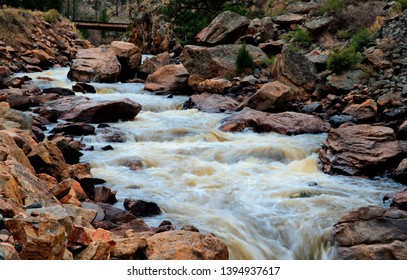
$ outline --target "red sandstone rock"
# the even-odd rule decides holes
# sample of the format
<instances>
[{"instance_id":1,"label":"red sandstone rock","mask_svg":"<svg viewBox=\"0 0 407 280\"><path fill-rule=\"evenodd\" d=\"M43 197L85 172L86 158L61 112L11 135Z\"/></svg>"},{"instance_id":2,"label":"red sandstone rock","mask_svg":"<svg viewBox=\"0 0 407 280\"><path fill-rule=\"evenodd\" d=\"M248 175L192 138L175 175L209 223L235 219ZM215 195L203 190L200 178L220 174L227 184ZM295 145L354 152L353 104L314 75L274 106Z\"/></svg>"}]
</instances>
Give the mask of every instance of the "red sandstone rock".
<instances>
[{"instance_id":1,"label":"red sandstone rock","mask_svg":"<svg viewBox=\"0 0 407 280\"><path fill-rule=\"evenodd\" d=\"M181 64L177 65L167 65L160 68L155 72L147 77L144 89L149 91L156 92L160 92L178 94L187 94L190 90L188 87L188 82L189 74L185 67Z\"/></svg>"}]
</instances>

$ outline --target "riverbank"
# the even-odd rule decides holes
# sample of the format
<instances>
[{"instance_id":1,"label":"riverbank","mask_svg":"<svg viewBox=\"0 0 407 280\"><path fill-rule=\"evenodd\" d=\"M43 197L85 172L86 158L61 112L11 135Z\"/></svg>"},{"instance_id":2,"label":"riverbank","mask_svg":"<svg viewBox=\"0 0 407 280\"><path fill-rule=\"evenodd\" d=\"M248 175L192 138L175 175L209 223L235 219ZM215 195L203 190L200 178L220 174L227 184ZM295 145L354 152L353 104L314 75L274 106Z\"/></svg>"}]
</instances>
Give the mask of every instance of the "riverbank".
<instances>
[{"instance_id":1,"label":"riverbank","mask_svg":"<svg viewBox=\"0 0 407 280\"><path fill-rule=\"evenodd\" d=\"M387 177L403 182L405 175L405 98L403 52L405 43L396 34L405 32L406 12L384 21L381 38L369 52L376 53L387 49L379 61L372 57L369 61L377 68L377 74L368 79L359 71L350 71L340 75L322 69L327 60L315 60L314 54L322 59L319 51L310 56L286 43L280 45L274 63L265 63L267 55L262 49L246 44L222 44L210 47L184 46L180 58L165 52L141 64L141 51L132 44L121 42L99 48L79 51L67 76L81 82L73 87L50 73L35 74L33 83L22 77L8 79L1 94L3 126L2 171L4 182L1 189L3 238L6 258L87 259L241 259L282 259L343 258L348 259L381 258L405 258L404 237L397 234L405 223L405 192L397 193L404 188ZM236 56L244 47L254 59L254 73L235 77ZM152 227L144 222L140 208L182 224L184 230L174 230L180 226L164 219ZM129 81L128 74L136 72L145 84L128 84L131 92L116 85L82 83ZM41 238L31 235L33 225L41 225ZM387 222L382 231L369 227L383 220ZM194 93L186 103L177 94ZM35 108L31 117L14 110L30 111ZM370 204L375 206L349 212L354 208ZM278 18L282 26L293 18ZM49 246L59 248L54 251L38 251ZM102 94L87 96L86 92L97 91ZM138 202L137 194L150 200ZM355 234L362 237L353 243L352 238ZM48 240L36 246L37 239ZM111 206L117 199L121 207ZM226 14L218 20L230 20ZM123 248L132 244L130 252ZM159 205L146 203L155 200Z\"/></svg>"}]
</instances>

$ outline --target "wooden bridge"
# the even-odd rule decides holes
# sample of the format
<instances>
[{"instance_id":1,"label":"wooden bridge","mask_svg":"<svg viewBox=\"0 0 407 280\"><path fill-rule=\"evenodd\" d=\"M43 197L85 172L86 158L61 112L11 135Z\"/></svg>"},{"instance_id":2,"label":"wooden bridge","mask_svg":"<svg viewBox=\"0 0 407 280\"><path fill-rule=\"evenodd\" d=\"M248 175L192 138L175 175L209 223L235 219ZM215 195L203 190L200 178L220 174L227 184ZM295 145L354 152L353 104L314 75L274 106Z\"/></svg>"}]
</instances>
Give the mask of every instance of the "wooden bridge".
<instances>
[{"instance_id":1,"label":"wooden bridge","mask_svg":"<svg viewBox=\"0 0 407 280\"><path fill-rule=\"evenodd\" d=\"M74 24L77 29L91 29L95 30L112 31L119 31L124 32L128 31L131 25L130 23L113 23L105 22L85 21L73 21Z\"/></svg>"}]
</instances>

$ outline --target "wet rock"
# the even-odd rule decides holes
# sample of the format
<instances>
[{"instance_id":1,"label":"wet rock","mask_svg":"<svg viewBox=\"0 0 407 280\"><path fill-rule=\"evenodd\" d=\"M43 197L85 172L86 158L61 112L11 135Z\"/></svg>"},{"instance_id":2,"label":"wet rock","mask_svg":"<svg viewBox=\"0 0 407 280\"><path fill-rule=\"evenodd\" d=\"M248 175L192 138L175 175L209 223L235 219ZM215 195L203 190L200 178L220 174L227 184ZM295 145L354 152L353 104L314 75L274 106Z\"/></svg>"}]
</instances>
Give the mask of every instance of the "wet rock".
<instances>
[{"instance_id":1,"label":"wet rock","mask_svg":"<svg viewBox=\"0 0 407 280\"><path fill-rule=\"evenodd\" d=\"M301 95L294 87L294 89L278 81L274 81L263 85L257 92L246 101L239 106L240 108L247 107L255 110L269 112L280 112L289 110L295 108L294 104L302 99Z\"/></svg>"},{"instance_id":2,"label":"wet rock","mask_svg":"<svg viewBox=\"0 0 407 280\"><path fill-rule=\"evenodd\" d=\"M296 51L289 45L283 47L281 54L276 56L272 71L273 77L277 80L284 84L294 87L301 87L308 91L313 89L318 78L317 75L317 71L315 65L305 56Z\"/></svg>"},{"instance_id":3,"label":"wet rock","mask_svg":"<svg viewBox=\"0 0 407 280\"><path fill-rule=\"evenodd\" d=\"M248 27L250 23L249 19L246 17L229 11L225 11L217 16L209 25L197 34L195 38L197 42L210 45L214 45L227 44L233 43L245 32Z\"/></svg>"},{"instance_id":4,"label":"wet rock","mask_svg":"<svg viewBox=\"0 0 407 280\"><path fill-rule=\"evenodd\" d=\"M100 123L107 122L115 122L119 120L132 120L141 110L142 106L139 104L129 99L99 102L82 97L76 96L71 97L65 97L58 100L47 103L45 107L39 108L41 109L35 111L46 118L49 115L69 121L74 122Z\"/></svg>"},{"instance_id":5,"label":"wet rock","mask_svg":"<svg viewBox=\"0 0 407 280\"><path fill-rule=\"evenodd\" d=\"M147 77L144 89L148 91L157 92L177 94L187 94L190 90L188 84L189 74L185 67L181 64L177 65L167 65L160 68L155 72Z\"/></svg>"},{"instance_id":6,"label":"wet rock","mask_svg":"<svg viewBox=\"0 0 407 280\"><path fill-rule=\"evenodd\" d=\"M43 88L42 93L46 94L50 94L55 93L59 95L60 96L70 96L75 95L75 92L69 89L56 87L57 88L50 88L44 89Z\"/></svg>"},{"instance_id":7,"label":"wet rock","mask_svg":"<svg viewBox=\"0 0 407 280\"><path fill-rule=\"evenodd\" d=\"M124 159L119 162L120 165L123 166L127 167L131 170L133 171L140 170L146 168L146 165L142 160L138 159L131 158L129 159Z\"/></svg>"},{"instance_id":8,"label":"wet rock","mask_svg":"<svg viewBox=\"0 0 407 280\"><path fill-rule=\"evenodd\" d=\"M148 202L141 200L139 200L125 199L124 204L124 208L130 212L132 214L137 217L148 217L157 215L161 214L161 210L157 204L153 202Z\"/></svg>"},{"instance_id":9,"label":"wet rock","mask_svg":"<svg viewBox=\"0 0 407 280\"><path fill-rule=\"evenodd\" d=\"M85 83L79 82L72 86L72 90L75 92L88 93L96 93L96 89L92 85Z\"/></svg>"},{"instance_id":10,"label":"wet rock","mask_svg":"<svg viewBox=\"0 0 407 280\"><path fill-rule=\"evenodd\" d=\"M158 70L160 68L167 65L171 64L171 58L169 52L165 52L146 59L141 65L137 74L137 76L143 79L146 79L148 75L152 74Z\"/></svg>"},{"instance_id":11,"label":"wet rock","mask_svg":"<svg viewBox=\"0 0 407 280\"><path fill-rule=\"evenodd\" d=\"M128 211L117 208L105 203L97 203L97 205L101 207L104 211L105 212L105 216L104 220L108 222L110 222L117 225L118 224L124 224L132 221L133 220L137 219L137 217L132 214Z\"/></svg>"},{"instance_id":12,"label":"wet rock","mask_svg":"<svg viewBox=\"0 0 407 280\"><path fill-rule=\"evenodd\" d=\"M116 203L117 202L116 195L117 191L113 191L109 188L102 186L98 187L95 187L95 194L94 201L97 202L112 204Z\"/></svg>"},{"instance_id":13,"label":"wet rock","mask_svg":"<svg viewBox=\"0 0 407 280\"><path fill-rule=\"evenodd\" d=\"M407 185L407 160L406 158L402 160L398 166L394 172L393 170L392 176L395 180L405 185ZM402 209L407 211L407 210L407 209ZM400 206L399 208L401 209Z\"/></svg>"},{"instance_id":14,"label":"wet rock","mask_svg":"<svg viewBox=\"0 0 407 280\"><path fill-rule=\"evenodd\" d=\"M58 136L58 137L52 139L52 142L55 143L62 153L65 160L67 164L75 164L79 163L80 157L84 154L80 152L76 141L75 141L70 138L62 136Z\"/></svg>"},{"instance_id":15,"label":"wet rock","mask_svg":"<svg viewBox=\"0 0 407 280\"><path fill-rule=\"evenodd\" d=\"M331 130L324 144L319 153L319 157L321 161L323 171L330 174L361 175L369 175L376 174L390 168L401 155L402 150L394 132L391 128L382 126L360 125L353 125L347 124Z\"/></svg>"},{"instance_id":16,"label":"wet rock","mask_svg":"<svg viewBox=\"0 0 407 280\"><path fill-rule=\"evenodd\" d=\"M114 150L114 149L111 145L107 145L100 148L104 151L107 151Z\"/></svg>"},{"instance_id":17,"label":"wet rock","mask_svg":"<svg viewBox=\"0 0 407 280\"><path fill-rule=\"evenodd\" d=\"M95 127L89 124L85 123L81 123L77 122L78 123L72 123L68 122L68 123L59 124L50 131L50 133L54 134L61 133L65 135L74 136L94 135L95 133Z\"/></svg>"},{"instance_id":18,"label":"wet rock","mask_svg":"<svg viewBox=\"0 0 407 280\"><path fill-rule=\"evenodd\" d=\"M110 45L111 50L115 53L121 65L121 70L119 80L124 81L134 78L136 73L137 69L141 64L142 55L140 50L135 44L127 42L119 41L113 41Z\"/></svg>"},{"instance_id":19,"label":"wet rock","mask_svg":"<svg viewBox=\"0 0 407 280\"><path fill-rule=\"evenodd\" d=\"M147 238L147 246L145 254L148 260L227 260L229 257L228 249L220 240L213 235L209 234L201 234L196 232L186 231L166 231L168 232L159 233Z\"/></svg>"},{"instance_id":20,"label":"wet rock","mask_svg":"<svg viewBox=\"0 0 407 280\"><path fill-rule=\"evenodd\" d=\"M19 253L20 259L31 260L62 260L66 247L65 228L58 222L43 218L37 217L29 217L27 218L18 218L10 219L5 221L5 226L11 233L15 239L21 246L21 250Z\"/></svg>"},{"instance_id":21,"label":"wet rock","mask_svg":"<svg viewBox=\"0 0 407 280\"><path fill-rule=\"evenodd\" d=\"M330 125L319 118L318 117L301 113L292 112L274 113L276 114L262 112L248 108L244 108L243 110L228 117L221 122L220 130L227 132L240 132L247 128L251 128L257 132L274 132L287 135L294 135L306 133L321 133L329 131Z\"/></svg>"},{"instance_id":22,"label":"wet rock","mask_svg":"<svg viewBox=\"0 0 407 280\"><path fill-rule=\"evenodd\" d=\"M333 231L335 243L337 244L336 259L352 259L365 260L372 259L376 260L393 259L407 259L407 248L406 244L407 236L407 213L393 207L386 209L376 206L367 206L352 211L347 215L341 218L340 222L334 226Z\"/></svg>"},{"instance_id":23,"label":"wet rock","mask_svg":"<svg viewBox=\"0 0 407 280\"><path fill-rule=\"evenodd\" d=\"M201 94L196 94L192 95L189 101L187 101L183 108L188 109L196 108L201 111L206 112L212 113L233 112L238 108L239 102L230 97L222 95L216 94L203 93Z\"/></svg>"},{"instance_id":24,"label":"wet rock","mask_svg":"<svg viewBox=\"0 0 407 280\"><path fill-rule=\"evenodd\" d=\"M119 77L121 70L121 66L119 61L116 56L115 52L110 49L106 45L98 48L85 49L79 50L76 56L76 59L73 60L72 65L68 73L68 78L74 81L81 82L91 82L110 83L114 83L119 81Z\"/></svg>"},{"instance_id":25,"label":"wet rock","mask_svg":"<svg viewBox=\"0 0 407 280\"><path fill-rule=\"evenodd\" d=\"M236 68L235 62L238 52L242 45L238 44L231 45L221 45L214 47L206 47L189 45L184 47L183 52L179 58L190 74L189 83L190 86L196 86L200 83L208 79L223 77L234 77ZM251 55L256 65L260 65L269 57L260 49L251 45L246 45L247 50Z\"/></svg>"}]
</instances>

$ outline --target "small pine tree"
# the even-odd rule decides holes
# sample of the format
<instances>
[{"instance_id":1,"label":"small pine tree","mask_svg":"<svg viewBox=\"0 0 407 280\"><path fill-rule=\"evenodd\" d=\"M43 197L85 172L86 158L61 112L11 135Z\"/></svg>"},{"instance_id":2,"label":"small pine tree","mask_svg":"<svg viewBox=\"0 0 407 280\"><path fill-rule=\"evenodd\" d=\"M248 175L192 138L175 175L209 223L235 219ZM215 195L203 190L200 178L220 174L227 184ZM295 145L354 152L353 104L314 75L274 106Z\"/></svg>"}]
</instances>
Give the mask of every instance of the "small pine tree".
<instances>
[{"instance_id":1,"label":"small pine tree","mask_svg":"<svg viewBox=\"0 0 407 280\"><path fill-rule=\"evenodd\" d=\"M245 71L247 69L253 69L255 64L253 58L247 49L246 44L243 44L241 48L239 49L236 60L235 65L236 63L236 73L239 75Z\"/></svg>"}]
</instances>

